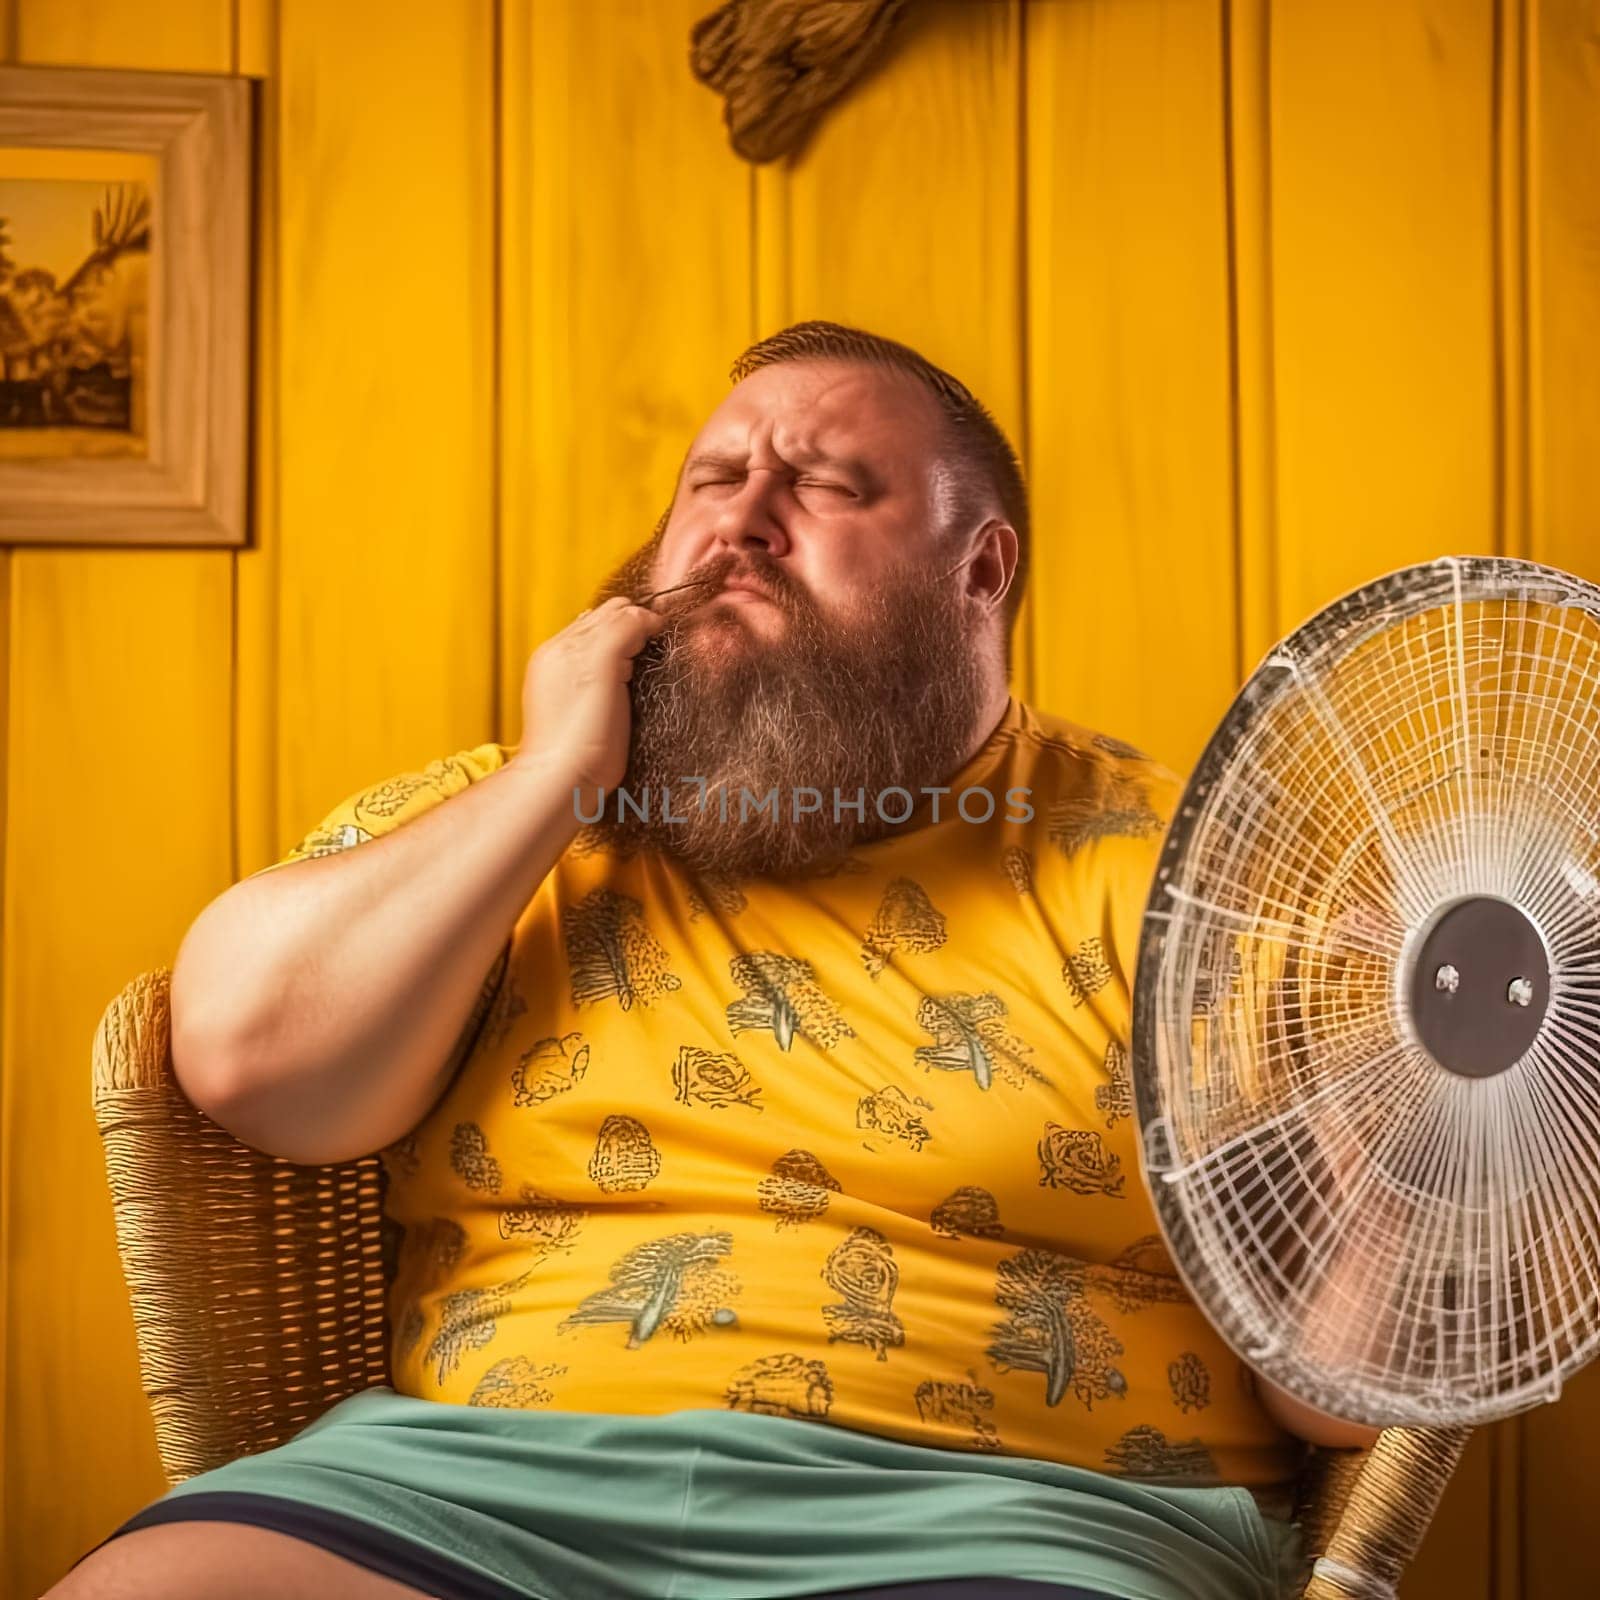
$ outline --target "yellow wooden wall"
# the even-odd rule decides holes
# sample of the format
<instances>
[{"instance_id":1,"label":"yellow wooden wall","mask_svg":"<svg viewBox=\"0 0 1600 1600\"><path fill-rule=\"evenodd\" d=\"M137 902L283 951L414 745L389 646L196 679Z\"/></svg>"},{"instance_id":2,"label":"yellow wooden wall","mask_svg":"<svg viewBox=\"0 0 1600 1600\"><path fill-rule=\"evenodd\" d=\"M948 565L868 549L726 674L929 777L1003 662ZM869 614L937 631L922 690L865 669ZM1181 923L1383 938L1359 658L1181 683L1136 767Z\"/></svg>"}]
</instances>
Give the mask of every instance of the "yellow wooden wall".
<instances>
[{"instance_id":1,"label":"yellow wooden wall","mask_svg":"<svg viewBox=\"0 0 1600 1600\"><path fill-rule=\"evenodd\" d=\"M487 738L515 741L524 661L664 508L680 454L745 342L797 317L825 315L910 340L982 394L1025 453L1038 531L1016 688L1045 706L1124 735L1183 767L1263 649L1320 604L1388 567L1450 551L1506 550L1600 577L1600 55L1595 0L920 0L883 66L839 107L800 161L753 171L728 152L717 100L688 76L686 31L708 0L0 0L0 51L9 63L237 72L261 80L257 543L244 552L0 550L0 735L5 753L0 984L0 1594L26 1600L161 1488L88 1098L90 1039L105 1003L136 972L167 962L203 903L286 848L338 793ZM1600 1381L1589 1374L1558 1405L1478 1435L1405 1592L1477 1600L1555 1600L1600 1582L1585 1491L1600 1466Z\"/></svg>"}]
</instances>

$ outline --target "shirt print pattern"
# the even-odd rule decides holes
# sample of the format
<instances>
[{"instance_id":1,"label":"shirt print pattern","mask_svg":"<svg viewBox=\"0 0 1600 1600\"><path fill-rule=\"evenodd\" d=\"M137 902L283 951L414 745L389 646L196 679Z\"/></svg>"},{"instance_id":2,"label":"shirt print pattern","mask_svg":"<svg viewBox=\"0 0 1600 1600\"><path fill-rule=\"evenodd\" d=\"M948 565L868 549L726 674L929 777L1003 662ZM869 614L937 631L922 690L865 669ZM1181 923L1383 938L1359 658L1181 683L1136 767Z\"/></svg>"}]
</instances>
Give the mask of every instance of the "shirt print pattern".
<instances>
[{"instance_id":1,"label":"shirt print pattern","mask_svg":"<svg viewBox=\"0 0 1600 1600\"><path fill-rule=\"evenodd\" d=\"M789 883L695 875L649 852L621 859L580 835L526 905L484 986L442 1097L419 1125L384 1151L394 1385L402 1393L449 1403L653 1414L702 1405L819 1421L948 1449L1029 1455L1155 1482L1279 1485L1294 1476L1300 1447L1260 1409L1239 1361L1192 1302L1163 1246L1141 1178L1127 1036L1133 943L1177 781L1131 747L1016 701L952 785L1029 791L1031 820L924 820L856 850L832 872ZM387 780L343 801L280 863L365 844L504 766L511 752L491 743Z\"/></svg>"}]
</instances>

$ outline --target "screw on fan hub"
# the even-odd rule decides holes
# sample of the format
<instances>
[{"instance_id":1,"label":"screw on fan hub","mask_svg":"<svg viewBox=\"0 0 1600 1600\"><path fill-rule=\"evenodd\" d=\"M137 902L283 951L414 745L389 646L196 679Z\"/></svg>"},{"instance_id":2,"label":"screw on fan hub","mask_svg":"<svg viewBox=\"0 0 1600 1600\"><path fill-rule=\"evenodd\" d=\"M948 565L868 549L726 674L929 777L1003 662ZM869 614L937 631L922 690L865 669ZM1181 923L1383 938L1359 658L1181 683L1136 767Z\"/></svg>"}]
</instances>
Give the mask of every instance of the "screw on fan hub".
<instances>
[{"instance_id":1,"label":"screw on fan hub","mask_svg":"<svg viewBox=\"0 0 1600 1600\"><path fill-rule=\"evenodd\" d=\"M1484 1078L1503 1072L1521 1058L1538 1035L1550 998L1549 959L1540 933L1526 914L1513 903L1493 896L1472 896L1453 901L1439 910L1423 931L1405 991L1410 1018L1420 1043L1437 1064L1463 1077Z\"/></svg>"}]
</instances>

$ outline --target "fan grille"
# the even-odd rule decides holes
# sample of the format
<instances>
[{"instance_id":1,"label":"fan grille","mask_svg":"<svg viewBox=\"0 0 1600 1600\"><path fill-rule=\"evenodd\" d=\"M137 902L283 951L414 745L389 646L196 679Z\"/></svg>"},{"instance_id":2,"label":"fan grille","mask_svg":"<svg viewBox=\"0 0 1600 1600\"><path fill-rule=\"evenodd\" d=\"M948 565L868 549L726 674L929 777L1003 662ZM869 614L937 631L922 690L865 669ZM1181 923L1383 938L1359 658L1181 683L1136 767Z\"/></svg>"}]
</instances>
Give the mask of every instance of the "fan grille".
<instances>
[{"instance_id":1,"label":"fan grille","mask_svg":"<svg viewBox=\"0 0 1600 1600\"><path fill-rule=\"evenodd\" d=\"M1136 994L1134 1081L1148 1181L1162 1227L1192 1291L1232 1344L1272 1379L1324 1410L1368 1423L1478 1423L1546 1400L1594 1351L1600 1312L1600 700L1600 591L1553 569L1502 559L1460 558L1396 572L1322 612L1269 656L1245 687L1196 768L1171 829L1146 914ZM1413 982L1428 932L1452 904L1475 897L1509 903L1530 922L1548 959L1548 1003L1510 1065L1474 1077L1425 1045ZM1515 1005L1475 970L1464 1003Z\"/></svg>"}]
</instances>

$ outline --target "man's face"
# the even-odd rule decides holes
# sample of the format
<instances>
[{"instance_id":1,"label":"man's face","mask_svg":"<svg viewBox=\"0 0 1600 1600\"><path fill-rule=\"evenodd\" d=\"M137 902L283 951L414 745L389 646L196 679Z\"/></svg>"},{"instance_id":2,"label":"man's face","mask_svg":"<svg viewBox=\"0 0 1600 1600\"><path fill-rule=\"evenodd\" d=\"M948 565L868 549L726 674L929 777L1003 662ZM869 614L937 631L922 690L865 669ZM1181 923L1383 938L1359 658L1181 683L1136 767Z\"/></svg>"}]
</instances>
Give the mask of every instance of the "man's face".
<instances>
[{"instance_id":1,"label":"man's face","mask_svg":"<svg viewBox=\"0 0 1600 1600\"><path fill-rule=\"evenodd\" d=\"M783 636L787 610L803 607L826 621L848 623L862 594L879 591L910 569L926 566L948 517L938 460L942 420L935 399L912 379L891 371L840 361L797 361L766 366L740 382L710 417L690 447L650 576L652 588L666 588L707 567L732 569L723 589L702 607L702 622L737 623L739 636L758 646ZM727 644L732 630L720 625L714 630Z\"/></svg>"},{"instance_id":2,"label":"man's face","mask_svg":"<svg viewBox=\"0 0 1600 1600\"><path fill-rule=\"evenodd\" d=\"M942 420L937 401L912 379L848 362L805 362L765 367L739 383L691 445L671 508L652 537L609 576L599 593L642 597L688 583L652 602L670 621L639 650L630 681L630 755L624 784L636 798L699 779L707 796L687 819L608 815L591 830L619 850L652 847L702 871L783 877L819 870L859 842L887 831L878 819L859 823L850 812L725 818L745 790L755 799L777 788L783 807L800 788L848 796L937 783L956 768L992 708L994 664L985 664L991 605L967 591L938 458Z\"/></svg>"}]
</instances>

